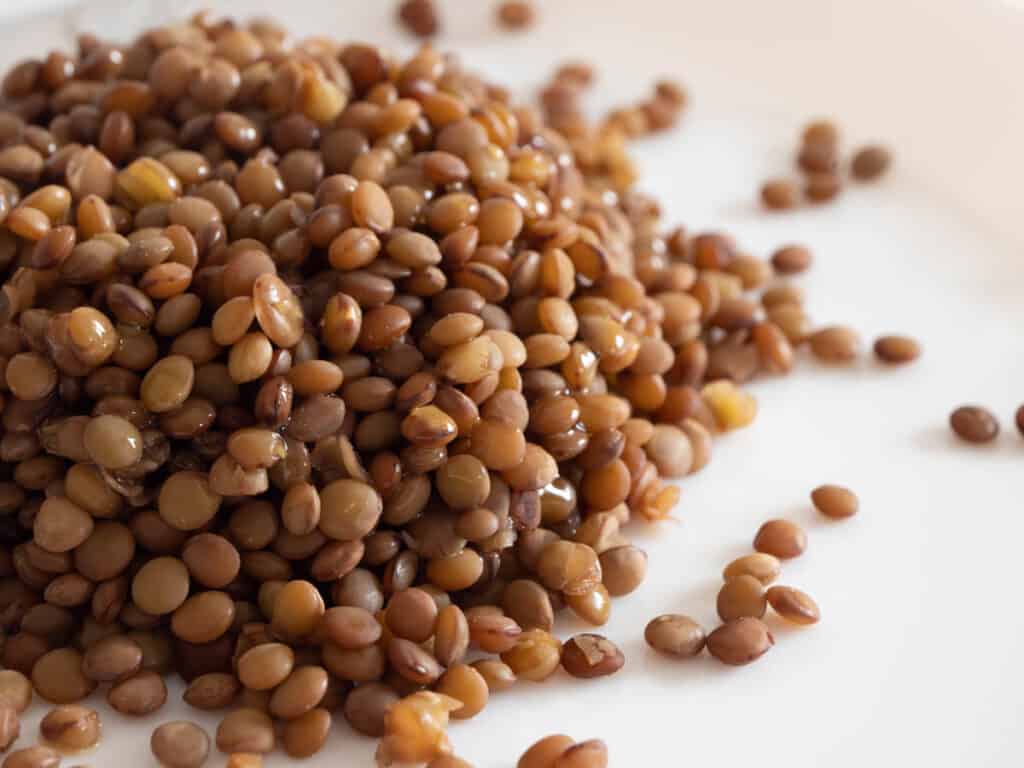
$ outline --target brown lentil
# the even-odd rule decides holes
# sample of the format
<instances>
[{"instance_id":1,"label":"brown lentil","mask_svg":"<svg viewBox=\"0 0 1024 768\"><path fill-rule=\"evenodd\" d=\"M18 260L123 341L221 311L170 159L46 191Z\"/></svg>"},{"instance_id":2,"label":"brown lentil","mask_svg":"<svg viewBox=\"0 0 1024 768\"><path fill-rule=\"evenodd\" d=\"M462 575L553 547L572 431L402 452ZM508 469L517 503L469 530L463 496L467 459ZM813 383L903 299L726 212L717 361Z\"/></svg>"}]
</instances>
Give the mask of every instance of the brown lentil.
<instances>
[{"instance_id":1,"label":"brown lentil","mask_svg":"<svg viewBox=\"0 0 1024 768\"><path fill-rule=\"evenodd\" d=\"M759 618L743 617L727 622L710 633L707 637L707 647L710 654L723 663L732 666L740 666L748 664L763 656L774 645L774 639L766 625Z\"/></svg>"},{"instance_id":2,"label":"brown lentil","mask_svg":"<svg viewBox=\"0 0 1024 768\"><path fill-rule=\"evenodd\" d=\"M15 669L2 669L0 673L0 707L9 707L19 714L24 713L32 703L32 683L25 675Z\"/></svg>"},{"instance_id":3,"label":"brown lentil","mask_svg":"<svg viewBox=\"0 0 1024 768\"><path fill-rule=\"evenodd\" d=\"M779 519L766 521L759 529L754 539L754 549L759 552L769 554L781 559L790 559L801 555L807 547L807 535L800 526L790 521Z\"/></svg>"},{"instance_id":4,"label":"brown lentil","mask_svg":"<svg viewBox=\"0 0 1024 768\"><path fill-rule=\"evenodd\" d=\"M463 704L460 708L452 712L451 716L455 719L470 719L480 713L486 706L489 696L488 684L481 673L471 666L463 664L457 664L450 667L437 682L436 690L440 693L451 697Z\"/></svg>"},{"instance_id":5,"label":"brown lentil","mask_svg":"<svg viewBox=\"0 0 1024 768\"><path fill-rule=\"evenodd\" d=\"M57 751L47 746L32 746L9 753L3 762L3 768L58 768L62 755Z\"/></svg>"},{"instance_id":6,"label":"brown lentil","mask_svg":"<svg viewBox=\"0 0 1024 768\"><path fill-rule=\"evenodd\" d=\"M591 634L580 634L569 639L562 647L561 664L571 676L581 678L591 678L611 675L621 669L624 663L624 656L615 644L602 636Z\"/></svg>"},{"instance_id":7,"label":"brown lentil","mask_svg":"<svg viewBox=\"0 0 1024 768\"><path fill-rule=\"evenodd\" d=\"M367 736L380 737L385 733L385 715L394 704L398 701L399 697L392 688L380 683L369 682L358 685L345 699L344 710L345 718L354 729Z\"/></svg>"},{"instance_id":8,"label":"brown lentil","mask_svg":"<svg viewBox=\"0 0 1024 768\"><path fill-rule=\"evenodd\" d=\"M238 678L243 685L252 690L271 690L281 683L291 674L294 664L294 653L289 646L279 643L265 643L249 650L238 659L237 670Z\"/></svg>"},{"instance_id":9,"label":"brown lentil","mask_svg":"<svg viewBox=\"0 0 1024 768\"><path fill-rule=\"evenodd\" d=\"M498 20L501 25L510 29L522 29L531 26L535 20L535 11L531 3L524 0L504 0L498 7Z\"/></svg>"},{"instance_id":10,"label":"brown lentil","mask_svg":"<svg viewBox=\"0 0 1024 768\"><path fill-rule=\"evenodd\" d=\"M535 629L525 631L515 640L515 644L508 650L501 653L501 658L510 668L517 677L539 683L551 676L556 670L559 664L561 655L561 643L553 635L543 630Z\"/></svg>"},{"instance_id":11,"label":"brown lentil","mask_svg":"<svg viewBox=\"0 0 1024 768\"><path fill-rule=\"evenodd\" d=\"M556 760L575 744L574 740L568 736L561 734L556 734L542 738L525 751L516 763L516 768L553 768Z\"/></svg>"},{"instance_id":12,"label":"brown lentil","mask_svg":"<svg viewBox=\"0 0 1024 768\"><path fill-rule=\"evenodd\" d=\"M210 738L201 727L189 721L171 721L161 725L153 731L150 741L151 751L160 763L168 768L201 768L206 762L210 748Z\"/></svg>"},{"instance_id":13,"label":"brown lentil","mask_svg":"<svg viewBox=\"0 0 1024 768\"><path fill-rule=\"evenodd\" d=\"M820 618L820 612L817 605L813 599L805 593L795 588L782 586L772 586L767 590L766 597L773 610L785 619L793 623L804 625L817 623Z\"/></svg>"},{"instance_id":14,"label":"brown lentil","mask_svg":"<svg viewBox=\"0 0 1024 768\"><path fill-rule=\"evenodd\" d=\"M867 146L858 150L854 155L851 161L851 172L854 178L863 181L873 181L885 174L891 164L891 152L882 146Z\"/></svg>"},{"instance_id":15,"label":"brown lentil","mask_svg":"<svg viewBox=\"0 0 1024 768\"><path fill-rule=\"evenodd\" d=\"M240 685L235 676L224 673L211 672L199 676L190 682L183 695L183 699L192 707L203 710L213 710L225 708L233 702L240 689Z\"/></svg>"},{"instance_id":16,"label":"brown lentil","mask_svg":"<svg viewBox=\"0 0 1024 768\"><path fill-rule=\"evenodd\" d=\"M727 580L720 590L717 599L717 610L720 617L726 622L743 616L758 618L762 618L766 610L766 603L764 587L759 579L751 575L739 574Z\"/></svg>"},{"instance_id":17,"label":"brown lentil","mask_svg":"<svg viewBox=\"0 0 1024 768\"><path fill-rule=\"evenodd\" d=\"M161 708L167 699L167 689L162 676L154 671L144 670L119 680L107 691L107 700L111 707L122 714L134 716L142 716L150 714Z\"/></svg>"},{"instance_id":18,"label":"brown lentil","mask_svg":"<svg viewBox=\"0 0 1024 768\"><path fill-rule=\"evenodd\" d=\"M776 273L783 275L791 275L801 273L807 270L812 262L812 254L807 247L800 245L787 245L777 250L772 254L771 261Z\"/></svg>"},{"instance_id":19,"label":"brown lentil","mask_svg":"<svg viewBox=\"0 0 1024 768\"><path fill-rule=\"evenodd\" d=\"M876 357L881 361L888 364L903 364L911 362L917 359L921 353L921 346L916 340L906 336L894 335L887 335L877 338L873 346Z\"/></svg>"},{"instance_id":20,"label":"brown lentil","mask_svg":"<svg viewBox=\"0 0 1024 768\"><path fill-rule=\"evenodd\" d=\"M99 742L101 731L101 725L98 713L94 710L79 705L62 705L49 711L40 722L40 735L47 742L63 752L86 750Z\"/></svg>"},{"instance_id":21,"label":"brown lentil","mask_svg":"<svg viewBox=\"0 0 1024 768\"><path fill-rule=\"evenodd\" d=\"M222 753L242 752L260 754L267 754L273 750L276 740L272 720L264 711L251 708L241 708L230 713L221 721L216 733L216 746Z\"/></svg>"},{"instance_id":22,"label":"brown lentil","mask_svg":"<svg viewBox=\"0 0 1024 768\"><path fill-rule=\"evenodd\" d=\"M432 0L404 0L399 7L398 18L412 34L418 37L430 37L437 34L439 29L439 21L436 9Z\"/></svg>"},{"instance_id":23,"label":"brown lentil","mask_svg":"<svg viewBox=\"0 0 1024 768\"><path fill-rule=\"evenodd\" d=\"M787 179L772 179L763 184L760 191L761 200L767 209L776 210L788 210L796 207L799 202L799 189L794 181Z\"/></svg>"},{"instance_id":24,"label":"brown lentil","mask_svg":"<svg viewBox=\"0 0 1024 768\"><path fill-rule=\"evenodd\" d=\"M860 352L860 337L854 330L844 326L829 326L813 333L810 337L810 344L811 350L815 357L824 362L833 363L848 363L856 359Z\"/></svg>"},{"instance_id":25,"label":"brown lentil","mask_svg":"<svg viewBox=\"0 0 1024 768\"><path fill-rule=\"evenodd\" d=\"M723 579L727 582L744 575L753 577L763 585L768 585L778 578L781 571L781 564L778 558L773 555L760 552L739 557L727 565L723 571Z\"/></svg>"},{"instance_id":26,"label":"brown lentil","mask_svg":"<svg viewBox=\"0 0 1024 768\"><path fill-rule=\"evenodd\" d=\"M704 647L706 638L703 628L691 618L677 614L665 614L650 621L645 629L645 641L658 652L674 657L687 658L698 655Z\"/></svg>"},{"instance_id":27,"label":"brown lentil","mask_svg":"<svg viewBox=\"0 0 1024 768\"><path fill-rule=\"evenodd\" d=\"M328 672L321 666L302 666L294 669L287 679L274 690L269 703L269 711L276 717L287 720L302 716L320 704L327 693L329 682Z\"/></svg>"},{"instance_id":28,"label":"brown lentil","mask_svg":"<svg viewBox=\"0 0 1024 768\"><path fill-rule=\"evenodd\" d=\"M20 735L21 726L18 712L12 707L4 705L0 705L0 752L4 752L17 740Z\"/></svg>"},{"instance_id":29,"label":"brown lentil","mask_svg":"<svg viewBox=\"0 0 1024 768\"><path fill-rule=\"evenodd\" d=\"M33 665L31 677L35 691L43 698L56 704L71 704L83 700L95 687L95 683L82 673L82 654L72 648L59 648L43 654Z\"/></svg>"},{"instance_id":30,"label":"brown lentil","mask_svg":"<svg viewBox=\"0 0 1024 768\"><path fill-rule=\"evenodd\" d=\"M843 519L854 516L858 512L859 502L857 495L847 488L837 485L826 484L815 488L811 493L811 499L815 507L825 516L832 519Z\"/></svg>"},{"instance_id":31,"label":"brown lentil","mask_svg":"<svg viewBox=\"0 0 1024 768\"><path fill-rule=\"evenodd\" d=\"M999 421L992 412L982 406L966 405L956 409L950 414L949 423L954 433L961 439L969 443L980 444L991 442L997 437L1000 429Z\"/></svg>"}]
</instances>

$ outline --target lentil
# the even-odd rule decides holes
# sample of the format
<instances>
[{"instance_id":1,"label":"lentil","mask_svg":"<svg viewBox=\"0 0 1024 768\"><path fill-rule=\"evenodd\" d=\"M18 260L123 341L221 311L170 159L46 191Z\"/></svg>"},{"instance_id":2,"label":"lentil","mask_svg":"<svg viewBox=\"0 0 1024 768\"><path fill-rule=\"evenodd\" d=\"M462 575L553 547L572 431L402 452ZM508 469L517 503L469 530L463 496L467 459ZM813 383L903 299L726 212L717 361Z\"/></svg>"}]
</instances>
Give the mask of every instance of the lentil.
<instances>
[{"instance_id":1,"label":"lentil","mask_svg":"<svg viewBox=\"0 0 1024 768\"><path fill-rule=\"evenodd\" d=\"M891 164L891 154L886 148L879 146L868 146L858 150L854 155L851 161L851 172L854 178L861 181L873 181L885 174Z\"/></svg>"},{"instance_id":2,"label":"lentil","mask_svg":"<svg viewBox=\"0 0 1024 768\"><path fill-rule=\"evenodd\" d=\"M795 588L782 586L772 586L766 592L767 601L778 614L788 621L798 624L805 625L817 623L820 618L820 613L817 605L813 599L805 593Z\"/></svg>"},{"instance_id":3,"label":"lentil","mask_svg":"<svg viewBox=\"0 0 1024 768\"><path fill-rule=\"evenodd\" d=\"M987 409L981 406L967 405L954 409L949 418L949 423L954 433L961 439L969 443L980 444L991 442L998 436L1000 426L997 418Z\"/></svg>"},{"instance_id":4,"label":"lentil","mask_svg":"<svg viewBox=\"0 0 1024 768\"><path fill-rule=\"evenodd\" d=\"M9 753L3 763L3 768L58 768L61 761L61 754L52 748L44 746L32 746Z\"/></svg>"},{"instance_id":5,"label":"lentil","mask_svg":"<svg viewBox=\"0 0 1024 768\"><path fill-rule=\"evenodd\" d=\"M859 504L858 497L850 490L842 486L826 484L815 488L811 493L811 498L814 505L824 516L833 519L843 519L854 516L858 512Z\"/></svg>"},{"instance_id":6,"label":"lentil","mask_svg":"<svg viewBox=\"0 0 1024 768\"><path fill-rule=\"evenodd\" d=\"M907 336L887 335L877 338L873 347L876 357L882 362L895 365L908 363L917 359L921 353L920 344L915 340Z\"/></svg>"},{"instance_id":7,"label":"lentil","mask_svg":"<svg viewBox=\"0 0 1024 768\"><path fill-rule=\"evenodd\" d=\"M797 207L799 200L799 191L797 185L790 179L772 179L763 184L760 191L761 200L767 209L776 210L787 210Z\"/></svg>"},{"instance_id":8,"label":"lentil","mask_svg":"<svg viewBox=\"0 0 1024 768\"><path fill-rule=\"evenodd\" d=\"M723 571L723 579L727 582L743 575L751 576L757 580L763 585L771 584L779 575L781 571L781 564L778 558L773 555L760 552L740 557L728 564Z\"/></svg>"},{"instance_id":9,"label":"lentil","mask_svg":"<svg viewBox=\"0 0 1024 768\"><path fill-rule=\"evenodd\" d=\"M251 708L241 708L230 713L221 721L216 733L216 746L222 753L242 752L260 754L267 754L273 750L276 740L272 721L266 713L260 710Z\"/></svg>"},{"instance_id":10,"label":"lentil","mask_svg":"<svg viewBox=\"0 0 1024 768\"><path fill-rule=\"evenodd\" d=\"M210 748L210 739L201 727L189 721L173 721L162 724L153 731L150 742L151 750L160 763L168 768L200 768L205 764Z\"/></svg>"},{"instance_id":11,"label":"lentil","mask_svg":"<svg viewBox=\"0 0 1024 768\"><path fill-rule=\"evenodd\" d=\"M858 334L851 329L844 326L830 326L813 333L810 337L810 344L811 350L815 357L824 362L833 363L848 363L856 359L860 351L860 340Z\"/></svg>"},{"instance_id":12,"label":"lentil","mask_svg":"<svg viewBox=\"0 0 1024 768\"><path fill-rule=\"evenodd\" d=\"M741 666L751 663L765 654L774 644L774 638L763 622L759 618L741 617L727 622L710 633L707 637L707 647L712 656L725 664L733 666Z\"/></svg>"},{"instance_id":13,"label":"lentil","mask_svg":"<svg viewBox=\"0 0 1024 768\"><path fill-rule=\"evenodd\" d=\"M754 549L781 559L788 559L796 557L803 553L807 545L807 537L802 528L796 524L786 520L776 519L767 521L759 529L754 540Z\"/></svg>"},{"instance_id":14,"label":"lentil","mask_svg":"<svg viewBox=\"0 0 1024 768\"><path fill-rule=\"evenodd\" d=\"M12 707L4 705L0 705L0 752L6 751L19 737L21 726L18 712Z\"/></svg>"},{"instance_id":15,"label":"lentil","mask_svg":"<svg viewBox=\"0 0 1024 768\"><path fill-rule=\"evenodd\" d=\"M698 655L704 647L706 638L703 628L691 618L677 614L665 614L650 621L645 629L645 641L654 649L666 655L682 658L688 658Z\"/></svg>"},{"instance_id":16,"label":"lentil","mask_svg":"<svg viewBox=\"0 0 1024 768\"><path fill-rule=\"evenodd\" d=\"M498 6L498 20L501 25L510 29L520 29L529 27L535 22L535 12L533 6L524 0L506 0Z\"/></svg>"},{"instance_id":17,"label":"lentil","mask_svg":"<svg viewBox=\"0 0 1024 768\"><path fill-rule=\"evenodd\" d=\"M90 748L100 740L101 725L98 713L91 709L76 705L63 705L50 710L40 722L40 734L43 739L62 751L77 751Z\"/></svg>"},{"instance_id":18,"label":"lentil","mask_svg":"<svg viewBox=\"0 0 1024 768\"><path fill-rule=\"evenodd\" d=\"M554 765L556 760L575 744L574 740L568 736L561 734L556 734L542 738L525 751L518 761L516 768L548 768Z\"/></svg>"},{"instance_id":19,"label":"lentil","mask_svg":"<svg viewBox=\"0 0 1024 768\"><path fill-rule=\"evenodd\" d=\"M727 580L720 590L717 599L717 612L724 622L745 616L758 618L762 618L766 610L766 602L764 589L761 581L752 575L740 574Z\"/></svg>"},{"instance_id":20,"label":"lentil","mask_svg":"<svg viewBox=\"0 0 1024 768\"><path fill-rule=\"evenodd\" d=\"M800 245L787 245L774 252L771 258L772 265L776 273L784 275L790 275L802 273L810 267L812 260L812 255L809 249Z\"/></svg>"},{"instance_id":21,"label":"lentil","mask_svg":"<svg viewBox=\"0 0 1024 768\"><path fill-rule=\"evenodd\" d=\"M582 634L571 638L562 646L561 665L570 675L580 678L591 678L611 675L621 669L624 663L624 656L615 644L600 635Z\"/></svg>"}]
</instances>

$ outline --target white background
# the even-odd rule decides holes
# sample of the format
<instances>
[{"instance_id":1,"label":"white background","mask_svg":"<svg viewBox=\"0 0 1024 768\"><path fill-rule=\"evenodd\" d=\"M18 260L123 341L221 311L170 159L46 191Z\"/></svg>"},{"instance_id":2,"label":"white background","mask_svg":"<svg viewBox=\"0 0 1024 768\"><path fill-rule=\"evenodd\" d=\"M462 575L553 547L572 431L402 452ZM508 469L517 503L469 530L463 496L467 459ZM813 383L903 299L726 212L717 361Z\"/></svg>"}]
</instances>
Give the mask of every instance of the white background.
<instances>
[{"instance_id":1,"label":"white background","mask_svg":"<svg viewBox=\"0 0 1024 768\"><path fill-rule=\"evenodd\" d=\"M851 370L823 369L804 359L793 377L756 384L761 414L750 430L717 441L711 467L684 482L677 522L631 530L650 555L650 578L638 592L617 602L606 631L628 657L624 672L608 680L576 681L563 677L496 696L478 719L450 729L459 753L481 768L510 768L528 743L553 731L608 740L613 766L853 766L1020 766L1024 761L1020 693L1024 686L1024 612L1021 608L1022 473L1024 442L1012 427L1012 412L1024 399L1022 217L1024 16L1016 3L783 0L748 2L551 0L542 4L541 23L528 35L501 34L490 21L491 1L442 1L447 29L440 45L462 51L466 62L528 94L560 60L574 55L601 63L592 103L598 109L641 97L658 74L684 79L695 98L681 128L669 136L637 144L645 188L663 201L667 222L729 230L753 253L765 255L784 242L806 242L817 257L805 284L815 320L852 323L866 335L901 330L922 339L926 354L914 367L892 372L866 359ZM811 543L805 556L785 567L782 580L816 596L824 617L817 627L795 630L773 623L778 645L750 668L727 669L707 658L677 664L656 657L643 645L642 627L659 612L684 612L712 627L721 566L746 551L759 523L783 515L807 525ZM895 150L895 170L882 184L851 188L837 205L768 216L756 206L755 189L765 176L787 173L800 123L818 114L837 118L852 143L882 139ZM410 47L391 22L393 2L296 0L288 3L208 3L235 13L275 13L295 30ZM194 5L158 3L106 12L96 3L50 22L4 22L5 58L42 50L76 25L120 35ZM171 705L155 717L134 725L104 709L107 737L90 762L97 766L149 765L148 736L156 722L196 713ZM954 442L945 423L950 409L964 402L982 402L997 411L1005 428L996 444L978 449ZM807 492L822 481L849 484L862 498L860 517L837 525L819 520L809 507ZM373 742L354 735L339 716L328 751L307 765L369 767ZM0 13L13 14L27 2L8 0ZM268 766L288 764L279 754Z\"/></svg>"}]
</instances>

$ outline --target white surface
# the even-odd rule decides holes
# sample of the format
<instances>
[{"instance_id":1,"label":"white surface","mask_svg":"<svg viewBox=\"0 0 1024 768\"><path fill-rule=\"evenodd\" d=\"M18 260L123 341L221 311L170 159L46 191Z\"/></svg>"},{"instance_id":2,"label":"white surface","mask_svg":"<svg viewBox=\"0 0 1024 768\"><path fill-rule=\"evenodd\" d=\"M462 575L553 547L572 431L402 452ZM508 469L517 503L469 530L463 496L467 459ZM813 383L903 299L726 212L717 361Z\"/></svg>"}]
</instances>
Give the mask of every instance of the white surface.
<instances>
[{"instance_id":1,"label":"white surface","mask_svg":"<svg viewBox=\"0 0 1024 768\"><path fill-rule=\"evenodd\" d=\"M460 49L467 61L501 81L532 89L562 57L581 56L602 62L594 106L637 98L661 72L683 77L695 98L682 127L671 136L638 145L644 187L663 201L668 221L732 231L751 252L764 254L791 240L810 244L817 260L805 284L813 317L823 322L851 322L866 336L898 330L920 337L927 351L917 365L893 372L866 360L851 371L824 370L805 360L793 377L755 385L762 409L752 429L716 442L714 462L704 473L684 481L677 522L633 529L650 556L650 578L638 592L616 603L606 632L628 657L624 671L611 679L578 682L565 677L495 696L483 716L450 729L457 751L480 768L510 768L528 743L555 730L609 741L613 766L790 766L1020 766L1024 760L1019 694L1024 685L1024 614L1020 607L1021 476L1024 442L1012 427L1012 412L1024 398L1024 362L1018 338L1024 319L1020 180L1024 165L1024 105L1019 84L1024 18L1012 2L721 2L553 0L544 4L541 26L528 36L499 34L490 23L490 1L443 2L449 29L440 45ZM687 612L712 627L719 569L746 550L760 521L782 515L807 525L811 543L805 557L785 566L783 580L816 596L824 617L818 627L792 631L771 620L778 644L762 661L742 669L726 669L708 658L677 664L653 656L641 640L645 622L662 611ZM896 150L895 170L882 184L853 188L835 205L787 215L764 215L753 200L764 177L789 172L795 135L806 117L836 116L852 142L882 138ZM236 12L277 12L296 30L409 45L391 25L392 2L209 3ZM171 706L136 727L105 711L106 740L87 760L97 766L149 766L148 735L157 722L197 713ZM1004 422L998 443L978 449L953 442L945 422L950 409L968 400L990 405ZM849 484L861 497L862 513L849 523L826 524L811 511L806 494L822 481ZM329 751L306 765L370 767L373 741L354 736L339 716ZM18 36L6 53L32 50L36 37L8 22ZM142 14L124 11L114 23L132 24ZM266 765L289 764L277 754Z\"/></svg>"}]
</instances>

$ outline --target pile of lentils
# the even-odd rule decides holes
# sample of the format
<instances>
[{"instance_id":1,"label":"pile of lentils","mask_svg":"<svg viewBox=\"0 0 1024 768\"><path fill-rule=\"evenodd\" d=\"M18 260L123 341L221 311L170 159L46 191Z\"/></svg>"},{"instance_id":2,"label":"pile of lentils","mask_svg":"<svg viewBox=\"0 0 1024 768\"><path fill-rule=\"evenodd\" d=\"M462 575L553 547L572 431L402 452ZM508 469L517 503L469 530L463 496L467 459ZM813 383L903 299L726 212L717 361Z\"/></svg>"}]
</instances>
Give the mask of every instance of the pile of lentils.
<instances>
[{"instance_id":1,"label":"pile of lentils","mask_svg":"<svg viewBox=\"0 0 1024 768\"><path fill-rule=\"evenodd\" d=\"M166 675L183 677L188 705L224 713L214 738L190 721L160 723L150 742L157 760L175 768L201 767L215 744L234 768L250 768L277 747L299 758L320 750L339 711L357 732L381 738L377 761L458 768L445 726L482 712L490 694L564 670L580 679L613 673L625 660L613 642L595 633L561 641L552 633L556 615L567 609L595 627L608 622L612 599L635 591L645 576L646 555L624 535L626 522L664 520L680 498L675 479L705 467L716 435L751 424L758 406L741 385L759 374L787 374L802 343L825 363L855 360L860 339L841 325L813 331L798 286L779 278L807 268L811 254L795 245L766 261L747 254L726 234L663 227L657 202L638 192L625 140L673 122L686 103L681 87L663 82L643 104L588 124L573 100L586 83L581 66L562 67L542 110L519 104L428 45L404 62L371 45L291 40L272 22L237 23L200 14L187 23L153 29L126 46L83 35L76 51L21 62L3 78L0 111L0 740L4 768L51 768L66 750L95 745L102 725L83 701L99 689L116 711L136 717L156 713L167 700ZM534 768L599 768L608 762L604 743L558 736L522 764ZM51 704L36 746L15 743L33 694ZM747 619L727 610L723 640L745 633Z\"/></svg>"}]
</instances>

